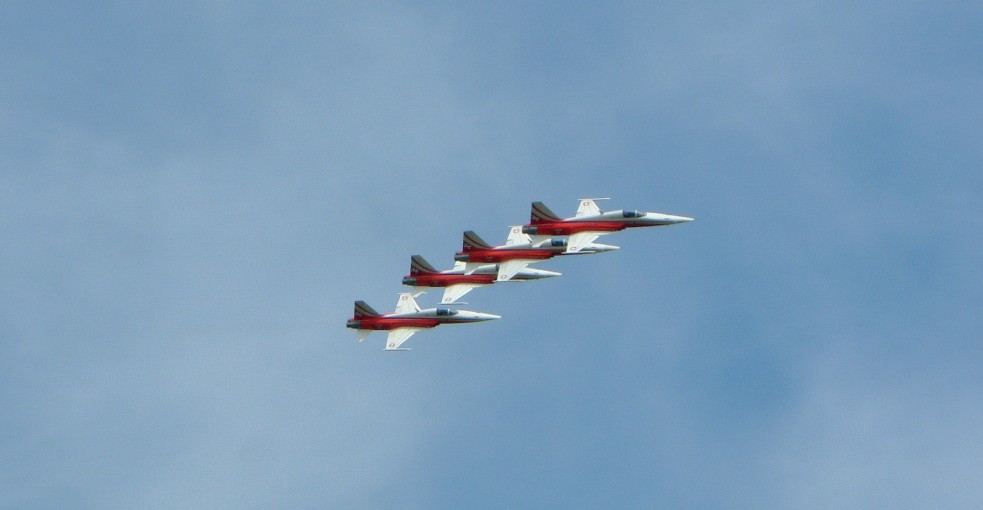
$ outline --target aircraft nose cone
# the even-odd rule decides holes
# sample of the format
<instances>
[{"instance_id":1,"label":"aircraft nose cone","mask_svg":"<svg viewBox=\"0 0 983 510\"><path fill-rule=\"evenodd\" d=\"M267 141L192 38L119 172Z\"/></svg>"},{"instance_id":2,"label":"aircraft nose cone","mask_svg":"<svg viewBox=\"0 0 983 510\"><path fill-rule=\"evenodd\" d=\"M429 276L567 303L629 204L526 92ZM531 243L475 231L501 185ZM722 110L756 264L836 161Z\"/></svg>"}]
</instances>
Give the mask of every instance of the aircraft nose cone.
<instances>
[{"instance_id":1,"label":"aircraft nose cone","mask_svg":"<svg viewBox=\"0 0 983 510\"><path fill-rule=\"evenodd\" d=\"M618 246L603 244L593 243L585 247L586 250L600 253L603 252L615 251L621 248Z\"/></svg>"},{"instance_id":2,"label":"aircraft nose cone","mask_svg":"<svg viewBox=\"0 0 983 510\"><path fill-rule=\"evenodd\" d=\"M663 225L671 225L690 222L694 220L694 218L683 216L659 213L648 213L646 217L654 220Z\"/></svg>"},{"instance_id":3,"label":"aircraft nose cone","mask_svg":"<svg viewBox=\"0 0 983 510\"><path fill-rule=\"evenodd\" d=\"M645 213L644 218L652 223L649 224L653 226L662 225L672 225L694 221L694 218L684 216L653 212Z\"/></svg>"},{"instance_id":4,"label":"aircraft nose cone","mask_svg":"<svg viewBox=\"0 0 983 510\"><path fill-rule=\"evenodd\" d=\"M483 320L490 320L499 319L502 317L499 315L485 313L481 313L479 317Z\"/></svg>"},{"instance_id":5,"label":"aircraft nose cone","mask_svg":"<svg viewBox=\"0 0 983 510\"><path fill-rule=\"evenodd\" d=\"M529 277L534 279L561 276L561 273L554 271L545 270L539 269L525 269L524 272L528 274Z\"/></svg>"}]
</instances>

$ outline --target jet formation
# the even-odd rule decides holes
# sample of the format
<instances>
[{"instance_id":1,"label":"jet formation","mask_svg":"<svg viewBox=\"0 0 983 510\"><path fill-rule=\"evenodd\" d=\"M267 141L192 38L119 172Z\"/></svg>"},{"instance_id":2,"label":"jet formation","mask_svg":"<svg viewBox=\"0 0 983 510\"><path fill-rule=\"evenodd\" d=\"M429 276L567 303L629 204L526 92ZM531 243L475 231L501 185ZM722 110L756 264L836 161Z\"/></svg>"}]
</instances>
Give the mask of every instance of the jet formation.
<instances>
[{"instance_id":1,"label":"jet formation","mask_svg":"<svg viewBox=\"0 0 983 510\"><path fill-rule=\"evenodd\" d=\"M632 210L601 211L595 201L607 199L581 199L575 216L562 219L541 202L532 202L529 224L511 226L504 245L492 246L472 231L464 232L462 250L454 254L455 266L450 269L439 271L420 255L411 256L410 273L402 278L402 283L407 286L444 288L441 305L451 306L464 304L457 301L472 290L502 282L535 280L559 276L559 272L529 268L528 266L557 256L582 255L618 250L617 246L595 243L598 237L631 228L665 226L694 221L690 217ZM384 351L406 351L401 347L415 332L445 324L459 324L485 321L501 318L493 314L440 307L421 309L415 298L425 291L399 293L396 312L381 314L363 301L355 301L353 318L345 326L357 330L357 340L361 343L373 330L389 331Z\"/></svg>"}]
</instances>

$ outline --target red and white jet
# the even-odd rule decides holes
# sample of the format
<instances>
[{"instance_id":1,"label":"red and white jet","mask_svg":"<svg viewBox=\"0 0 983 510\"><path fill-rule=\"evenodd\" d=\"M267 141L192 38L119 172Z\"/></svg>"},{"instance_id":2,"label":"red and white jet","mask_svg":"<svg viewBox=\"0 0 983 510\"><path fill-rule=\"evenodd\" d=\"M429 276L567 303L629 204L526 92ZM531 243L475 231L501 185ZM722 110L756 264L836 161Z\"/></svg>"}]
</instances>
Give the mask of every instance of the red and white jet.
<instances>
[{"instance_id":1,"label":"red and white jet","mask_svg":"<svg viewBox=\"0 0 983 510\"><path fill-rule=\"evenodd\" d=\"M671 215L662 213L621 210L602 212L594 201L603 199L581 199L580 204L575 216L571 218L560 218L541 202L532 202L530 223L522 227L522 233L533 235L533 242L555 236L568 236L566 253L577 253L587 249L599 236L635 227L665 226L693 221L690 217Z\"/></svg>"},{"instance_id":2,"label":"red and white jet","mask_svg":"<svg viewBox=\"0 0 983 510\"><path fill-rule=\"evenodd\" d=\"M421 256L414 254L411 258L410 274L403 277L402 284L410 286L441 287L445 288L441 301L442 304L454 303L460 298L475 288L492 284L496 281L498 269L495 264L480 265L470 274L465 274L466 268L466 262L457 261L453 269L438 271ZM525 268L516 273L510 281L532 280L560 276L560 272Z\"/></svg>"},{"instance_id":3,"label":"red and white jet","mask_svg":"<svg viewBox=\"0 0 983 510\"><path fill-rule=\"evenodd\" d=\"M417 331L435 327L442 324L456 324L486 321L501 318L497 315L463 310L454 310L446 308L435 308L421 309L411 293L400 293L396 311L388 314L381 314L363 301L355 301L353 318L347 321L346 326L357 330L357 338L360 343L374 330L389 330L385 349L386 351L407 350L399 347Z\"/></svg>"},{"instance_id":4,"label":"red and white jet","mask_svg":"<svg viewBox=\"0 0 983 510\"><path fill-rule=\"evenodd\" d=\"M530 264L559 255L571 254L596 253L619 249L615 246L592 243L588 243L576 252L567 251L567 241L563 239L552 239L546 236L535 240L523 233L521 226L512 226L505 245L492 247L472 231L464 232L463 249L455 254L455 261L465 262L464 275L474 274L481 265L492 263L498 264L497 281L509 281Z\"/></svg>"}]
</instances>

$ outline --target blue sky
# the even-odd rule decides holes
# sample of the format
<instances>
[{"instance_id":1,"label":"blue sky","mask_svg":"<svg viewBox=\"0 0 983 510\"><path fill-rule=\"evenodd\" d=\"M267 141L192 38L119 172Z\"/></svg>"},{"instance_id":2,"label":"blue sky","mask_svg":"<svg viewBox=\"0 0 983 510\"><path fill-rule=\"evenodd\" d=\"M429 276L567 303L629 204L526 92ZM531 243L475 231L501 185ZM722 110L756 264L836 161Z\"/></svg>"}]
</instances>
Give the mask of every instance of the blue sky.
<instances>
[{"instance_id":1,"label":"blue sky","mask_svg":"<svg viewBox=\"0 0 983 510\"><path fill-rule=\"evenodd\" d=\"M599 7L555 3L371 4L176 2L152 6L113 2L20 2L0 7L0 235L0 508L797 508L979 508L983 503L983 424L981 358L983 134L983 9L971 2L708 3L679 6L618 2ZM569 215L581 196L611 196L607 205L695 216L695 223L604 237L621 251L542 264L565 275L548 281L499 285L469 294L470 308L504 316L491 323L440 328L416 335L403 355L383 354L381 334L359 345L344 324L357 298L391 311L413 253L448 268L465 229L502 243L509 225L525 223L532 200Z\"/></svg>"}]
</instances>

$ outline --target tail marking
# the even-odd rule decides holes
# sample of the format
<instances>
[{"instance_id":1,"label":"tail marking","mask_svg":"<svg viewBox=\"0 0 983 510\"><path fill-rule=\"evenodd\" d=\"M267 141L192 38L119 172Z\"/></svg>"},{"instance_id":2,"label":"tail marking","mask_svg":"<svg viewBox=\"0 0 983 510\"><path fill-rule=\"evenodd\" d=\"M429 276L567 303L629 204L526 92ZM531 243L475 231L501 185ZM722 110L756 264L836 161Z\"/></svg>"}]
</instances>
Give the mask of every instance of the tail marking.
<instances>
[{"instance_id":1,"label":"tail marking","mask_svg":"<svg viewBox=\"0 0 983 510\"><path fill-rule=\"evenodd\" d=\"M373 308L363 301L356 301L354 307L354 318L357 319L368 317L377 317L381 315L380 313L373 309Z\"/></svg>"},{"instance_id":2,"label":"tail marking","mask_svg":"<svg viewBox=\"0 0 983 510\"><path fill-rule=\"evenodd\" d=\"M533 202L531 209L531 218L530 223L534 224L538 223L561 220L561 218L557 215L544 204L541 202Z\"/></svg>"},{"instance_id":3,"label":"tail marking","mask_svg":"<svg viewBox=\"0 0 983 510\"><path fill-rule=\"evenodd\" d=\"M491 249L490 245L482 239L473 231L468 231L464 233L463 244L463 251L466 251L480 249Z\"/></svg>"},{"instance_id":4,"label":"tail marking","mask_svg":"<svg viewBox=\"0 0 983 510\"><path fill-rule=\"evenodd\" d=\"M410 275L422 274L431 274L439 272L420 255L412 255L411 260Z\"/></svg>"}]
</instances>

